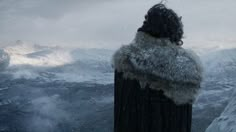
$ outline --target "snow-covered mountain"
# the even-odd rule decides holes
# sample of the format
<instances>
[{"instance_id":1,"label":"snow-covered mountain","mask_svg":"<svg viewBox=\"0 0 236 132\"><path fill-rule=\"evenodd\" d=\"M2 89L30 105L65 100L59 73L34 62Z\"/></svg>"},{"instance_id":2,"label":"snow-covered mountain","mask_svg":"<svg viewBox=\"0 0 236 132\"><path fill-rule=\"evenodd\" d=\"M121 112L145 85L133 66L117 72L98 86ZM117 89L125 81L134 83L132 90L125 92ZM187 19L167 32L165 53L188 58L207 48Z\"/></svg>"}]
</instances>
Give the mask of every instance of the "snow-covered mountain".
<instances>
[{"instance_id":1,"label":"snow-covered mountain","mask_svg":"<svg viewBox=\"0 0 236 132\"><path fill-rule=\"evenodd\" d=\"M218 78L217 81L213 81L211 85L216 85L209 92L205 92L205 94L210 93L212 93L212 95L208 95L209 97L208 98L212 99L212 104L215 105L212 110L209 110L210 112L215 111L221 111L223 112L219 115L218 115L207 129L206 132L232 132L236 131L236 78L236 49L230 49L221 51L217 52L214 52L211 57L208 58L206 65L210 65L208 67L208 75L212 75L208 77L209 82L215 78ZM212 62L211 65L207 63ZM210 102L208 99L208 104L210 104Z\"/></svg>"},{"instance_id":2,"label":"snow-covered mountain","mask_svg":"<svg viewBox=\"0 0 236 132\"><path fill-rule=\"evenodd\" d=\"M207 128L206 132L235 132L236 130L236 90L234 90L234 94L232 95L229 103L225 109L220 116L213 121L211 125Z\"/></svg>"},{"instance_id":3,"label":"snow-covered mountain","mask_svg":"<svg viewBox=\"0 0 236 132\"><path fill-rule=\"evenodd\" d=\"M112 73L111 62L110 64L111 59L110 58L113 52L112 50L98 49L85 49L73 48L51 47L36 45L26 44L22 43L18 43L13 45L5 47L3 50L10 56L10 63L8 69L6 69L4 73L11 74L15 78L21 78L34 79L36 78L52 80L60 80L74 82L84 82L89 81L99 83L111 83L113 74Z\"/></svg>"},{"instance_id":4,"label":"snow-covered mountain","mask_svg":"<svg viewBox=\"0 0 236 132\"><path fill-rule=\"evenodd\" d=\"M0 126L0 130L24 132L43 132L55 131L62 132L76 130L86 132L112 132L113 110L113 70L111 66L111 57L114 52L114 50L94 49L69 48L54 46L44 46L21 43L17 43L5 47L1 50L0 57L0 65L4 67L0 72ZM216 130L222 130L217 132L229 132L226 130L233 130L236 124L232 121L235 115L235 100L232 94L236 86L236 47L234 47L232 42L227 45L221 46L223 42L209 41L202 42L194 41L185 41L186 47L195 50L200 57L204 68L204 80L202 84L202 90L193 108L193 122L192 126L193 132L204 132L209 125L208 132L212 132ZM196 43L203 44L194 48ZM216 120L210 125L214 118ZM34 130L31 128L38 128Z\"/></svg>"},{"instance_id":5,"label":"snow-covered mountain","mask_svg":"<svg viewBox=\"0 0 236 132\"><path fill-rule=\"evenodd\" d=\"M9 132L46 132L55 131L59 132L80 131L82 124L88 120L87 117L96 111L101 110L109 104L109 107L112 108L113 96L113 70L110 63L113 50L97 49L91 49L69 48L54 46L43 46L31 44L21 42L4 47L0 52L0 125L0 131ZM112 129L110 126L103 129Z\"/></svg>"},{"instance_id":6,"label":"snow-covered mountain","mask_svg":"<svg viewBox=\"0 0 236 132\"><path fill-rule=\"evenodd\" d=\"M216 50L207 52L208 50L203 54L201 55L200 56L203 63L204 69L204 80L202 84L202 89L198 98L195 104L194 103L193 116L193 132L204 132L205 130L211 123L216 117L218 117L225 108L231 99L232 95L232 93L236 87L236 53L236 49L218 49Z\"/></svg>"}]
</instances>

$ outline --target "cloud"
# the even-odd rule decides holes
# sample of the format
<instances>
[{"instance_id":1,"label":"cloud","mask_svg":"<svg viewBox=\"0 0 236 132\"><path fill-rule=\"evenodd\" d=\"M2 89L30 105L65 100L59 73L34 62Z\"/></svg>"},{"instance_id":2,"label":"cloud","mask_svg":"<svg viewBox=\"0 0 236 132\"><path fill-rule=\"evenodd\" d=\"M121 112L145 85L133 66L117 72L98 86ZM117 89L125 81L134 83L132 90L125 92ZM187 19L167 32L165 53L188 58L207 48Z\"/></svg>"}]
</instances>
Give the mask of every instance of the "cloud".
<instances>
[{"instance_id":1,"label":"cloud","mask_svg":"<svg viewBox=\"0 0 236 132\"><path fill-rule=\"evenodd\" d=\"M46 44L67 45L90 47L118 47L122 44L129 43L133 38L138 27L140 27L143 21L143 17L148 9L159 1L154 0L98 0L35 0L0 0L0 42L11 41L19 39L34 42ZM183 18L187 38L192 35L195 37L197 33L199 37L203 37L207 35L228 36L235 36L236 27L235 26L235 18L232 17L235 11L234 5L236 4L233 0L219 1L213 1L209 0L205 1L201 0L197 1L181 0L168 0L167 5L177 11Z\"/></svg>"},{"instance_id":2,"label":"cloud","mask_svg":"<svg viewBox=\"0 0 236 132\"><path fill-rule=\"evenodd\" d=\"M10 16L19 15L29 17L41 17L51 19L55 18L60 17L72 10L75 9L79 10L80 9L84 9L82 8L92 2L96 5L96 1L94 0L86 0L86 2L81 0L19 0L2 0L0 1L1 13L1 17L4 16Z\"/></svg>"},{"instance_id":3,"label":"cloud","mask_svg":"<svg viewBox=\"0 0 236 132\"><path fill-rule=\"evenodd\" d=\"M0 17L3 21L0 22L0 40L23 39L23 40L34 41L42 43L72 43L75 45L90 45L91 48L96 42L101 44L105 43L126 42L121 40L128 40L135 32L137 28L142 22L143 17L145 10L154 3L147 2L144 5L143 1L138 1L134 3L133 1L111 1L105 0L97 2L94 0L85 1L72 0L68 1L62 0L50 0L52 1L44 0L39 1L33 0L25 0L21 1L13 0L0 2L3 10L4 7L4 12L2 12ZM140 11L135 9L140 8Z\"/></svg>"}]
</instances>

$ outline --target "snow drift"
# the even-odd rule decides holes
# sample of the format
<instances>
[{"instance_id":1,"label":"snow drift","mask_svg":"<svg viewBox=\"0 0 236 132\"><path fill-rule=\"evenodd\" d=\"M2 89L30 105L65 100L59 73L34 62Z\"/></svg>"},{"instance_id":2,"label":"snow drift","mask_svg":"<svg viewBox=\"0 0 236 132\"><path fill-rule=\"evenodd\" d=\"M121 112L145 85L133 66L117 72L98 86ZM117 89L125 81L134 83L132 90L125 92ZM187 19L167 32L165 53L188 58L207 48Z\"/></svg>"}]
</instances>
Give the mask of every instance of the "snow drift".
<instances>
[{"instance_id":1,"label":"snow drift","mask_svg":"<svg viewBox=\"0 0 236 132\"><path fill-rule=\"evenodd\" d=\"M212 123L207 129L206 132L235 132L236 130L236 89L235 91L230 102L227 106L224 111L220 116L221 117L216 118Z\"/></svg>"},{"instance_id":2,"label":"snow drift","mask_svg":"<svg viewBox=\"0 0 236 132\"><path fill-rule=\"evenodd\" d=\"M8 67L10 61L10 57L4 50L0 49L0 71L2 71L7 67Z\"/></svg>"}]
</instances>

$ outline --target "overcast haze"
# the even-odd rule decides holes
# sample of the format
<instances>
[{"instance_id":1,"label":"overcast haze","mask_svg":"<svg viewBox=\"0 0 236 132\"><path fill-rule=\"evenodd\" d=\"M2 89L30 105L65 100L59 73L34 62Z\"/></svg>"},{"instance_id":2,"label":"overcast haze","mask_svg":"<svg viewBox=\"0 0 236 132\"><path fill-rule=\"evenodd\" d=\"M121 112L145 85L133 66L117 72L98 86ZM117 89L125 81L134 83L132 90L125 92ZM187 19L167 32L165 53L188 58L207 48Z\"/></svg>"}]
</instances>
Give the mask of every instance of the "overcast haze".
<instances>
[{"instance_id":1,"label":"overcast haze","mask_svg":"<svg viewBox=\"0 0 236 132\"><path fill-rule=\"evenodd\" d=\"M140 27L143 21L143 17L150 7L160 1L152 0L0 0L0 43L1 45L18 40L28 41L33 43L58 45L67 46L90 47L108 48L117 47L132 40L138 27ZM235 16L236 8L235 10L236 4L235 0L210 0L206 1L202 0L167 0L167 6L174 9L179 15L183 16L183 20L185 28L185 39L202 39L206 38L211 39L235 40L233 38L236 34L236 20Z\"/></svg>"}]
</instances>

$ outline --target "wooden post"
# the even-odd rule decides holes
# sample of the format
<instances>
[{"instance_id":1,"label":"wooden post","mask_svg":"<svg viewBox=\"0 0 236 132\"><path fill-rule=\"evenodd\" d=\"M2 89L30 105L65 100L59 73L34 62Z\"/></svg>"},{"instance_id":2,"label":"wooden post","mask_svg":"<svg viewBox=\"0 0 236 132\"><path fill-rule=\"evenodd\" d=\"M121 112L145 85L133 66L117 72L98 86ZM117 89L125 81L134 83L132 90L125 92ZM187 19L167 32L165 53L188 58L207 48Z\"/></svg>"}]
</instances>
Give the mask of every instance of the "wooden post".
<instances>
[{"instance_id":1,"label":"wooden post","mask_svg":"<svg viewBox=\"0 0 236 132\"><path fill-rule=\"evenodd\" d=\"M138 80L123 79L122 73L115 72L115 98L114 115L115 117L114 132L191 132L192 108L191 104L180 105L176 105L173 101L164 96L162 91L151 90L148 86L144 89L140 88Z\"/></svg>"}]
</instances>

